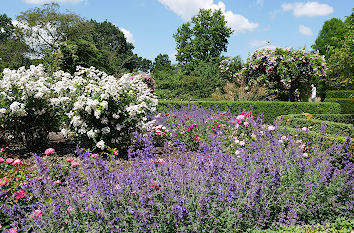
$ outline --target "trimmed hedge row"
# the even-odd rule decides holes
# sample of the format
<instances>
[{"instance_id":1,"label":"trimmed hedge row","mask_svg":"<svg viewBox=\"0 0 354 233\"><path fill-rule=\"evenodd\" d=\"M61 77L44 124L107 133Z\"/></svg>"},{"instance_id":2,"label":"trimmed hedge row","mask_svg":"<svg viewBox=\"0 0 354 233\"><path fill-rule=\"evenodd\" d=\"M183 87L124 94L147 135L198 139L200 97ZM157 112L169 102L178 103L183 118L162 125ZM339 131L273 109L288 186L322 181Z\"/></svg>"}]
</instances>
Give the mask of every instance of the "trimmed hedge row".
<instances>
[{"instance_id":1,"label":"trimmed hedge row","mask_svg":"<svg viewBox=\"0 0 354 233\"><path fill-rule=\"evenodd\" d=\"M325 102L335 102L340 104L341 106L341 113L346 114L354 114L354 98L327 98L326 97Z\"/></svg>"},{"instance_id":2,"label":"trimmed hedge row","mask_svg":"<svg viewBox=\"0 0 354 233\"><path fill-rule=\"evenodd\" d=\"M301 114L290 114L282 117L285 118L294 118L309 119L313 119L325 121L331 121L341 123L350 124L354 124L354 114L312 114L305 113Z\"/></svg>"},{"instance_id":3,"label":"trimmed hedge row","mask_svg":"<svg viewBox=\"0 0 354 233\"><path fill-rule=\"evenodd\" d=\"M321 130L322 123L326 123L326 133L329 134L336 136L334 135L348 136L348 135L352 137L354 134L354 128L353 124L349 124L341 123L330 121L326 121L314 119L309 119L293 118L285 116L283 116L282 124L293 128L300 127L305 127L310 128L311 131L320 132Z\"/></svg>"},{"instance_id":4,"label":"trimmed hedge row","mask_svg":"<svg viewBox=\"0 0 354 233\"><path fill-rule=\"evenodd\" d=\"M326 94L327 98L354 98L354 90L328 90Z\"/></svg>"},{"instance_id":5,"label":"trimmed hedge row","mask_svg":"<svg viewBox=\"0 0 354 233\"><path fill-rule=\"evenodd\" d=\"M263 114L263 118L265 123L272 123L277 117L282 115L297 114L305 112L316 114L337 114L341 112L341 108L340 104L331 102L318 102L314 103L310 102L293 102L271 101L181 101L159 100L158 110L162 111L166 111L169 107L173 107L179 109L183 105L194 105L203 108L209 108L216 111L229 111L233 113L237 114L242 111L252 111L255 118L261 114Z\"/></svg>"}]
</instances>

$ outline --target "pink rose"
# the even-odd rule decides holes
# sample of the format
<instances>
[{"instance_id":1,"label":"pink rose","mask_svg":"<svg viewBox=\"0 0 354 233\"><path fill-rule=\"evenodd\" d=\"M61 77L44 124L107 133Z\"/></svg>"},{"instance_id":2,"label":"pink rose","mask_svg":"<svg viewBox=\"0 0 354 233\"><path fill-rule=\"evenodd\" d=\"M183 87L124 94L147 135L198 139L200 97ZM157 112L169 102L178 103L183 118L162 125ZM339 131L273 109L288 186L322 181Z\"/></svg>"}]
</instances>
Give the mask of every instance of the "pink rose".
<instances>
[{"instance_id":1,"label":"pink rose","mask_svg":"<svg viewBox=\"0 0 354 233\"><path fill-rule=\"evenodd\" d=\"M161 164L161 165L165 164L165 160L161 158L160 157L157 161L157 163Z\"/></svg>"},{"instance_id":2,"label":"pink rose","mask_svg":"<svg viewBox=\"0 0 354 233\"><path fill-rule=\"evenodd\" d=\"M36 210L32 213L32 217L35 218L41 218L42 216L42 211L40 210Z\"/></svg>"},{"instance_id":3,"label":"pink rose","mask_svg":"<svg viewBox=\"0 0 354 233\"><path fill-rule=\"evenodd\" d=\"M98 158L100 156L97 154L91 154L91 158Z\"/></svg>"},{"instance_id":4,"label":"pink rose","mask_svg":"<svg viewBox=\"0 0 354 233\"><path fill-rule=\"evenodd\" d=\"M14 160L11 158L7 158L6 161L6 163L10 165L11 164L12 164Z\"/></svg>"},{"instance_id":5,"label":"pink rose","mask_svg":"<svg viewBox=\"0 0 354 233\"><path fill-rule=\"evenodd\" d=\"M47 155L49 155L55 153L55 150L53 148L50 148L46 149L44 153Z\"/></svg>"},{"instance_id":6,"label":"pink rose","mask_svg":"<svg viewBox=\"0 0 354 233\"><path fill-rule=\"evenodd\" d=\"M67 210L70 214L73 210L73 209L70 205L67 209Z\"/></svg>"},{"instance_id":7,"label":"pink rose","mask_svg":"<svg viewBox=\"0 0 354 233\"><path fill-rule=\"evenodd\" d=\"M248 127L249 126L249 122L245 121L244 124L245 127Z\"/></svg>"},{"instance_id":8,"label":"pink rose","mask_svg":"<svg viewBox=\"0 0 354 233\"><path fill-rule=\"evenodd\" d=\"M196 141L200 141L202 139L197 135L195 135L194 140Z\"/></svg>"},{"instance_id":9,"label":"pink rose","mask_svg":"<svg viewBox=\"0 0 354 233\"><path fill-rule=\"evenodd\" d=\"M13 228L12 228L7 232L10 233L18 233L17 230L17 228L15 227Z\"/></svg>"},{"instance_id":10,"label":"pink rose","mask_svg":"<svg viewBox=\"0 0 354 233\"><path fill-rule=\"evenodd\" d=\"M3 163L5 161L1 156L0 159L0 163Z\"/></svg>"},{"instance_id":11,"label":"pink rose","mask_svg":"<svg viewBox=\"0 0 354 233\"><path fill-rule=\"evenodd\" d=\"M119 152L118 150L114 150L113 153L113 155L118 156Z\"/></svg>"},{"instance_id":12,"label":"pink rose","mask_svg":"<svg viewBox=\"0 0 354 233\"><path fill-rule=\"evenodd\" d=\"M73 158L69 158L65 161L70 162L74 161L73 160Z\"/></svg>"},{"instance_id":13,"label":"pink rose","mask_svg":"<svg viewBox=\"0 0 354 233\"><path fill-rule=\"evenodd\" d=\"M75 168L76 167L80 165L76 162L72 162L71 165L71 166Z\"/></svg>"},{"instance_id":14,"label":"pink rose","mask_svg":"<svg viewBox=\"0 0 354 233\"><path fill-rule=\"evenodd\" d=\"M244 142L243 140L238 143L242 146L246 145L245 144L245 140Z\"/></svg>"},{"instance_id":15,"label":"pink rose","mask_svg":"<svg viewBox=\"0 0 354 233\"><path fill-rule=\"evenodd\" d=\"M24 191L20 190L16 191L15 190L14 195L15 195L17 200L19 199L26 198Z\"/></svg>"},{"instance_id":16,"label":"pink rose","mask_svg":"<svg viewBox=\"0 0 354 233\"><path fill-rule=\"evenodd\" d=\"M23 164L23 162L19 159L15 159L17 160L13 161L12 165L16 166L19 165Z\"/></svg>"},{"instance_id":17,"label":"pink rose","mask_svg":"<svg viewBox=\"0 0 354 233\"><path fill-rule=\"evenodd\" d=\"M268 126L268 130L271 131L275 130L275 127L273 126Z\"/></svg>"},{"instance_id":18,"label":"pink rose","mask_svg":"<svg viewBox=\"0 0 354 233\"><path fill-rule=\"evenodd\" d=\"M4 148L0 148L0 152L4 152L6 150Z\"/></svg>"},{"instance_id":19,"label":"pink rose","mask_svg":"<svg viewBox=\"0 0 354 233\"><path fill-rule=\"evenodd\" d=\"M56 183L54 184L58 184L59 185L63 183L59 180L58 180L54 182Z\"/></svg>"},{"instance_id":20,"label":"pink rose","mask_svg":"<svg viewBox=\"0 0 354 233\"><path fill-rule=\"evenodd\" d=\"M305 132L309 130L308 129L307 127L303 127L302 130L303 131Z\"/></svg>"},{"instance_id":21,"label":"pink rose","mask_svg":"<svg viewBox=\"0 0 354 233\"><path fill-rule=\"evenodd\" d=\"M310 157L309 156L308 153L303 153L303 157L306 158Z\"/></svg>"}]
</instances>

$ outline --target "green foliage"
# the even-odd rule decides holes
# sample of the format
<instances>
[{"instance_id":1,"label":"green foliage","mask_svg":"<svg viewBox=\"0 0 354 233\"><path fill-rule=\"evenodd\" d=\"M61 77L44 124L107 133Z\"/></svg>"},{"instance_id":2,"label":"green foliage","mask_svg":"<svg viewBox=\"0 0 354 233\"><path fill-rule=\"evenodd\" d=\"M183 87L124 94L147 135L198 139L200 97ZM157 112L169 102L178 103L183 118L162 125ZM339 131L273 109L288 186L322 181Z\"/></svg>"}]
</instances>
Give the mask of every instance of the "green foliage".
<instances>
[{"instance_id":1,"label":"green foliage","mask_svg":"<svg viewBox=\"0 0 354 233\"><path fill-rule=\"evenodd\" d=\"M159 54L155 59L153 64L152 65L152 71L168 70L172 69L171 62L168 55L166 54Z\"/></svg>"},{"instance_id":2,"label":"green foliage","mask_svg":"<svg viewBox=\"0 0 354 233\"><path fill-rule=\"evenodd\" d=\"M350 124L354 124L354 114L312 114L305 113L301 114L291 114L284 116L283 115L283 119L287 119L290 118L290 119L294 118L309 119L313 119L325 121L331 121L341 123Z\"/></svg>"},{"instance_id":3,"label":"green foliage","mask_svg":"<svg viewBox=\"0 0 354 233\"><path fill-rule=\"evenodd\" d=\"M28 47L23 41L13 38L15 39L10 39L4 42L5 43L0 43L0 72L2 72L4 68L17 69L22 66L29 66L31 63L30 59L25 56L25 53L28 52Z\"/></svg>"},{"instance_id":4,"label":"green foliage","mask_svg":"<svg viewBox=\"0 0 354 233\"><path fill-rule=\"evenodd\" d=\"M340 46L340 42L344 37L346 30L344 23L342 20L336 18L332 18L332 19L325 21L325 22L316 40L314 45L310 46L315 50L319 50L320 54L325 55L326 59L330 57L332 52L331 51L332 48L339 48Z\"/></svg>"},{"instance_id":5,"label":"green foliage","mask_svg":"<svg viewBox=\"0 0 354 233\"><path fill-rule=\"evenodd\" d=\"M278 100L302 101L306 101L310 95L311 91L311 84L317 85L319 81L326 78L326 66L324 58L317 53L319 52L312 53L308 52L303 49L299 50L288 48L284 49L280 48L273 49L269 48L255 51L248 59L247 62L241 72L235 77L237 82L241 82L241 77L249 81L263 85L269 90L269 95L276 95Z\"/></svg>"},{"instance_id":6,"label":"green foliage","mask_svg":"<svg viewBox=\"0 0 354 233\"><path fill-rule=\"evenodd\" d=\"M177 29L177 33L173 35L177 44L176 51L177 49L176 60L182 65L183 65L187 73L193 70L194 65L193 63L201 61L218 63L221 52L226 52L227 50L228 39L233 32L231 28L227 27L223 13L219 10L214 11L210 10L200 9L198 15L192 17L191 21L184 24Z\"/></svg>"},{"instance_id":7,"label":"green foliage","mask_svg":"<svg viewBox=\"0 0 354 233\"><path fill-rule=\"evenodd\" d=\"M333 113L334 114L339 113L341 109L340 105L336 103L317 103L295 102L267 101L188 101L172 101L160 100L159 102L158 109L162 111L166 110L168 106L172 106L178 109L183 105L192 104L204 108L210 108L214 110L219 110L221 111L228 110L233 113L238 113L242 111L252 111L252 114L256 119L259 114L262 114L266 123L272 123L278 116L292 114L307 112L315 114L321 114L325 113L329 114Z\"/></svg>"},{"instance_id":8,"label":"green foliage","mask_svg":"<svg viewBox=\"0 0 354 233\"><path fill-rule=\"evenodd\" d=\"M346 114L354 114L354 98L326 98L325 102L335 102L340 104L341 106L341 113Z\"/></svg>"},{"instance_id":9,"label":"green foliage","mask_svg":"<svg viewBox=\"0 0 354 233\"><path fill-rule=\"evenodd\" d=\"M339 45L331 49L331 55L328 59L328 64L329 68L328 77L329 77L328 84L329 88L334 89L354 89L353 75L354 73L354 58L353 54L354 48L354 12L345 20L346 32L343 38L338 43Z\"/></svg>"},{"instance_id":10,"label":"green foliage","mask_svg":"<svg viewBox=\"0 0 354 233\"><path fill-rule=\"evenodd\" d=\"M204 62L200 61L198 66L188 75L180 68L171 69L156 70L152 74L156 82L156 95L161 99L179 99L181 100L210 97L213 92L217 89L222 89L225 83L223 79L219 75L219 69L216 64ZM204 85L207 83L209 85Z\"/></svg>"},{"instance_id":11,"label":"green foliage","mask_svg":"<svg viewBox=\"0 0 354 233\"><path fill-rule=\"evenodd\" d=\"M7 17L7 15L6 14L2 14L1 16L0 14L0 44L5 42L10 39L11 39L15 31L15 27L13 26L11 18Z\"/></svg>"},{"instance_id":12,"label":"green foliage","mask_svg":"<svg viewBox=\"0 0 354 233\"><path fill-rule=\"evenodd\" d=\"M354 90L328 90L327 93L327 98L354 98Z\"/></svg>"}]
</instances>

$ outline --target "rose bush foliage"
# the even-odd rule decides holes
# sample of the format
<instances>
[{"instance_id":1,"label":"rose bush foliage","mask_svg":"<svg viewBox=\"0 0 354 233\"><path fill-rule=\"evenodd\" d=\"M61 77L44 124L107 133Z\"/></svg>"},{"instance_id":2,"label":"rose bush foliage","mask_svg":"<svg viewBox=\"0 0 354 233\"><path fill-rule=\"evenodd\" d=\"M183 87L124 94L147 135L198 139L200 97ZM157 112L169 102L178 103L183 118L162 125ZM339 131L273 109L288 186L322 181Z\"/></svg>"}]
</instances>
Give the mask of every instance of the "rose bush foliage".
<instances>
[{"instance_id":1,"label":"rose bush foliage","mask_svg":"<svg viewBox=\"0 0 354 233\"><path fill-rule=\"evenodd\" d=\"M268 95L276 95L278 100L302 101L306 101L311 93L311 84L317 85L322 79L326 79L326 75L327 71L325 59L317 52L312 53L304 50L305 49L278 48L274 49L264 49L256 50L248 59L243 69L235 75L237 83L241 80L241 76L246 78L248 82L253 83L255 82L265 86L272 91Z\"/></svg>"}]
</instances>

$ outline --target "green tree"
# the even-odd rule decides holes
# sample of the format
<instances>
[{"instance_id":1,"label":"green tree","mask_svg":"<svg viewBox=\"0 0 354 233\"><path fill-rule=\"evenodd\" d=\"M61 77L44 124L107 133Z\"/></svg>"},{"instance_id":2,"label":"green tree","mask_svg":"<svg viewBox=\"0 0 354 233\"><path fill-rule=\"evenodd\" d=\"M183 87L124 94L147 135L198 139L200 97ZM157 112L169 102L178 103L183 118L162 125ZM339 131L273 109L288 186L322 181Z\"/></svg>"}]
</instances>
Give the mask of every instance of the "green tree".
<instances>
[{"instance_id":1,"label":"green tree","mask_svg":"<svg viewBox=\"0 0 354 233\"><path fill-rule=\"evenodd\" d=\"M324 24L316 40L315 39L315 44L311 46L314 50L319 50L320 54L325 55L326 59L330 57L332 52L334 48L336 48L340 47L340 41L344 39L344 36L347 31L347 30L343 21L339 19L335 18L333 18L324 22Z\"/></svg>"},{"instance_id":2,"label":"green tree","mask_svg":"<svg viewBox=\"0 0 354 233\"><path fill-rule=\"evenodd\" d=\"M193 70L193 63L197 63L200 61L217 63L219 62L221 53L227 51L228 39L234 31L227 26L221 10L216 10L216 11L201 9L196 16L192 17L191 21L184 24L177 29L177 33L173 35L177 43L176 50L177 50L176 59L181 65L186 65L187 70Z\"/></svg>"},{"instance_id":3,"label":"green tree","mask_svg":"<svg viewBox=\"0 0 354 233\"><path fill-rule=\"evenodd\" d=\"M347 17L345 21L345 25L347 32L344 37L339 43L340 46L332 49L331 54L328 60L329 71L328 72L328 80L327 84L330 89L354 89L354 83L353 79L354 69L354 58L353 54L354 48L354 13Z\"/></svg>"},{"instance_id":4,"label":"green tree","mask_svg":"<svg viewBox=\"0 0 354 233\"><path fill-rule=\"evenodd\" d=\"M41 8L37 7L21 13L17 18L19 22L20 34L25 38L26 42L31 48L34 55L43 56L47 50L53 51L59 47L60 43L69 40L75 40L83 37L91 32L91 24L76 14L68 12L66 13L59 12L60 6L54 2L50 4L44 4Z\"/></svg>"},{"instance_id":5,"label":"green tree","mask_svg":"<svg viewBox=\"0 0 354 233\"><path fill-rule=\"evenodd\" d=\"M13 35L15 31L15 27L13 26L11 18L7 17L7 15L6 14L2 14L1 16L0 14L0 43L3 43L10 39Z\"/></svg>"},{"instance_id":6,"label":"green tree","mask_svg":"<svg viewBox=\"0 0 354 233\"><path fill-rule=\"evenodd\" d=\"M166 54L160 54L155 58L154 62L152 66L152 70L155 71L164 70L168 70L172 68L171 63L171 62L168 55Z\"/></svg>"}]
</instances>

